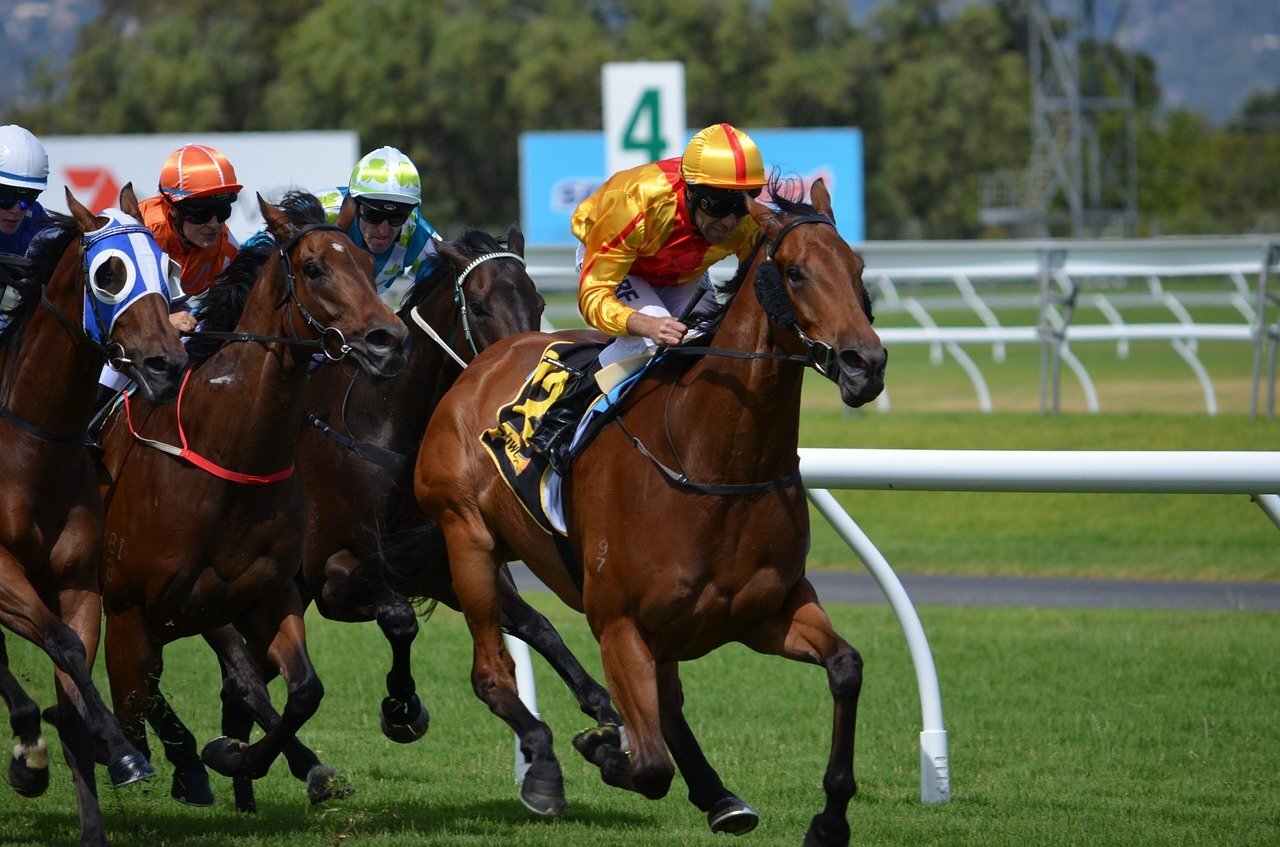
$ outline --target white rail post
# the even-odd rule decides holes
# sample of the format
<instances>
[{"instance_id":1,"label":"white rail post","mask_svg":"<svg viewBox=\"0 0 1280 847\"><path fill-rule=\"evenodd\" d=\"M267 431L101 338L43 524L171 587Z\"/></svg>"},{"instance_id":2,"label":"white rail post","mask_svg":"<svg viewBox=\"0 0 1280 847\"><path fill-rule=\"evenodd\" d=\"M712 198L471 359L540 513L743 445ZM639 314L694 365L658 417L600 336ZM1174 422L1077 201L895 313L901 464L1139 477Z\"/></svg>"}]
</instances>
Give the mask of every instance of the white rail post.
<instances>
[{"instance_id":1,"label":"white rail post","mask_svg":"<svg viewBox=\"0 0 1280 847\"><path fill-rule=\"evenodd\" d=\"M535 718L540 718L537 706L536 689L530 653L527 644L518 638L504 634L505 645L515 664L517 689L519 697ZM520 740L517 734L514 743L514 771L516 784L521 784L531 763L526 760L520 748Z\"/></svg>"},{"instance_id":2,"label":"white rail post","mask_svg":"<svg viewBox=\"0 0 1280 847\"><path fill-rule=\"evenodd\" d=\"M899 579L878 549L827 490L812 488L807 491L809 498L860 558L880 586L896 615L906 638L915 670L921 703L923 727L920 736L921 800L925 803L944 803L950 800L950 778L947 747L947 734L944 728L940 694L934 662L921 622Z\"/></svg>"}]
</instances>

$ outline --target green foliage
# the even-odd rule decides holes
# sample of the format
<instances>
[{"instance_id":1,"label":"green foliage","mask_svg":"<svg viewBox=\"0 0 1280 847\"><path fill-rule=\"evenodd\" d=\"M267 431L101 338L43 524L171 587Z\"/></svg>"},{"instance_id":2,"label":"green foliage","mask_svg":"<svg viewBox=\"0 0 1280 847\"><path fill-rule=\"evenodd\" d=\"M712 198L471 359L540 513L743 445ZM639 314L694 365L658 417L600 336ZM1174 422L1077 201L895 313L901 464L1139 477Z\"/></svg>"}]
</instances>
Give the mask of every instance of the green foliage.
<instances>
[{"instance_id":1,"label":"green foliage","mask_svg":"<svg viewBox=\"0 0 1280 847\"><path fill-rule=\"evenodd\" d=\"M518 217L518 137L525 130L590 129L600 125L600 68L605 61L678 60L685 62L689 126L727 120L746 126L858 126L865 136L868 235L872 238L986 236L978 221L978 174L1021 170L1030 156L1031 139L1026 17L1019 2L950 4L944 0L894 0L880 4L864 28L856 27L843 0L369 0L356 4L334 0L175 0L162 6L137 0L106 0L99 18L82 30L74 56L59 73L37 67L25 106L10 117L40 133L185 132L353 128L364 150L388 143L407 151L424 174L426 216L445 230L467 226L501 228ZM1144 120L1139 139L1140 211L1153 233L1224 232L1280 229L1280 142L1273 131L1276 94L1259 93L1248 103L1239 123L1222 132L1175 114L1166 123ZM1084 50L1084 68L1133 64L1136 102L1144 109L1158 107L1160 95L1150 57ZM1100 127L1104 146L1123 138L1123 126Z\"/></svg>"}]
</instances>

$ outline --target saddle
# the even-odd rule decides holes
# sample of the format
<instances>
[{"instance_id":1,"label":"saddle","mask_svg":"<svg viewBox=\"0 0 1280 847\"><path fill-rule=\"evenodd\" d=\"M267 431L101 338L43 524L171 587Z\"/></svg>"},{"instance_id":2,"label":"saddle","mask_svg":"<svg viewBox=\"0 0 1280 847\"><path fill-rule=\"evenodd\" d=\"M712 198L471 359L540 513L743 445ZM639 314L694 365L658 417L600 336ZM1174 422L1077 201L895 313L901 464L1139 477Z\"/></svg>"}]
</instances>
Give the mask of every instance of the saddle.
<instances>
[{"instance_id":1,"label":"saddle","mask_svg":"<svg viewBox=\"0 0 1280 847\"><path fill-rule=\"evenodd\" d=\"M553 473L562 475L586 442L580 439L571 452L569 441L584 417L603 397L593 377L599 368L598 356L604 344L596 342L560 342L552 342L545 348L537 366L512 401L499 408L496 425L481 434L480 441L493 460L499 472L530 515L548 532L556 531L543 506L543 496Z\"/></svg>"}]
</instances>

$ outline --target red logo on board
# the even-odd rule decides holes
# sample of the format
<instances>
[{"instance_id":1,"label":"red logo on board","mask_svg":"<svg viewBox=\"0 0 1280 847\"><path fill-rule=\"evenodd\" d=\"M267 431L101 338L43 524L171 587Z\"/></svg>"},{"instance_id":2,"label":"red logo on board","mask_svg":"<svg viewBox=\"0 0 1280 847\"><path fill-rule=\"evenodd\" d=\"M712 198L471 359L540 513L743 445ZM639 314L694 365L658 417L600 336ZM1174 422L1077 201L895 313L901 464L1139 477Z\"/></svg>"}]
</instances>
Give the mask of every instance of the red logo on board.
<instances>
[{"instance_id":1,"label":"red logo on board","mask_svg":"<svg viewBox=\"0 0 1280 847\"><path fill-rule=\"evenodd\" d=\"M110 171L104 167L65 167L64 171L67 184L80 202L86 206L93 213L99 213L104 209L116 206L119 201L120 186Z\"/></svg>"}]
</instances>

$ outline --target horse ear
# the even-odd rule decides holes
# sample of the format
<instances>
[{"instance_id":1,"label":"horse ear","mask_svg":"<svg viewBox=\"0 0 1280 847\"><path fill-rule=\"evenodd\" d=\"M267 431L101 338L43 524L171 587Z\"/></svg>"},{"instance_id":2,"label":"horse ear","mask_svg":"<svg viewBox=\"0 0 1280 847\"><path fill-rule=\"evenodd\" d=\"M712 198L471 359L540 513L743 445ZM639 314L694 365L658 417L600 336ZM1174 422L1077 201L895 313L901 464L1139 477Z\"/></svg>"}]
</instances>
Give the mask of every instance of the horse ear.
<instances>
[{"instance_id":1,"label":"horse ear","mask_svg":"<svg viewBox=\"0 0 1280 847\"><path fill-rule=\"evenodd\" d=\"M810 191L811 202L815 209L822 214L830 218L834 221L834 215L832 211L830 195L823 179L819 178L812 185Z\"/></svg>"},{"instance_id":2,"label":"horse ear","mask_svg":"<svg viewBox=\"0 0 1280 847\"><path fill-rule=\"evenodd\" d=\"M96 217L74 197L69 187L64 187L68 208L82 232L92 232L100 227Z\"/></svg>"},{"instance_id":3,"label":"horse ear","mask_svg":"<svg viewBox=\"0 0 1280 847\"><path fill-rule=\"evenodd\" d=\"M465 268L468 261L467 257L451 242L441 240L436 242L436 252L443 258L453 266L456 272L460 272Z\"/></svg>"},{"instance_id":4,"label":"horse ear","mask_svg":"<svg viewBox=\"0 0 1280 847\"><path fill-rule=\"evenodd\" d=\"M350 196L346 196L343 200L337 217L335 223L342 231L347 231L355 218L355 204L353 200Z\"/></svg>"},{"instance_id":5,"label":"horse ear","mask_svg":"<svg viewBox=\"0 0 1280 847\"><path fill-rule=\"evenodd\" d=\"M132 217L140 223L143 223L143 217L139 207L136 195L131 182L127 182L121 190L119 200L121 210Z\"/></svg>"},{"instance_id":6,"label":"horse ear","mask_svg":"<svg viewBox=\"0 0 1280 847\"><path fill-rule=\"evenodd\" d=\"M771 241L780 226L777 216L772 208L748 196L747 201L748 213L756 222L766 239Z\"/></svg>"},{"instance_id":7,"label":"horse ear","mask_svg":"<svg viewBox=\"0 0 1280 847\"><path fill-rule=\"evenodd\" d=\"M516 223L512 223L508 229L507 238L507 245L509 251L524 257L525 253L525 241L522 231Z\"/></svg>"},{"instance_id":8,"label":"horse ear","mask_svg":"<svg viewBox=\"0 0 1280 847\"><path fill-rule=\"evenodd\" d=\"M275 238L277 244L284 244L292 235L294 227L287 215L276 206L267 202L260 193L256 193L257 198L262 216L267 225L268 229Z\"/></svg>"}]
</instances>

